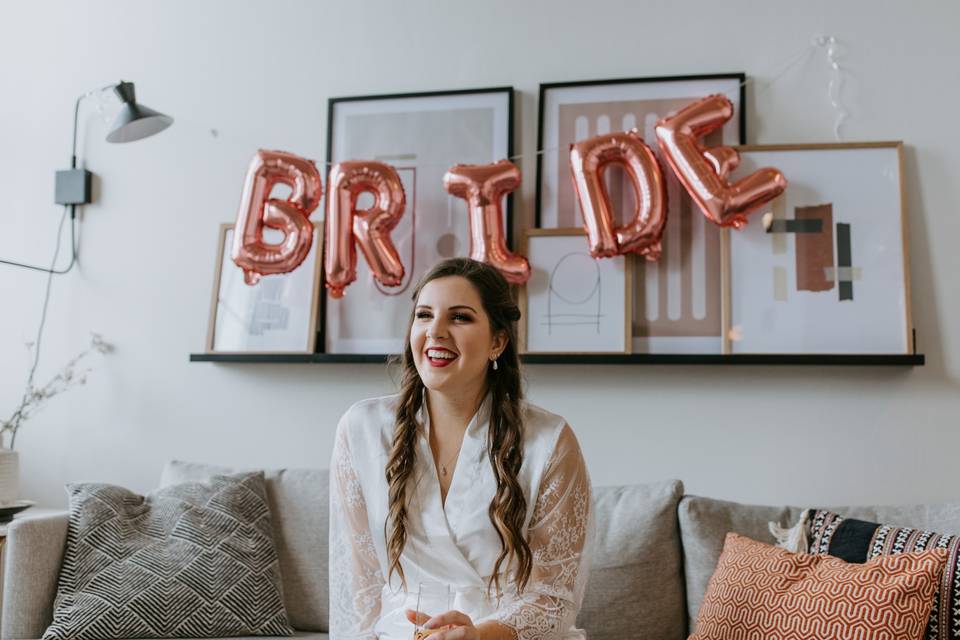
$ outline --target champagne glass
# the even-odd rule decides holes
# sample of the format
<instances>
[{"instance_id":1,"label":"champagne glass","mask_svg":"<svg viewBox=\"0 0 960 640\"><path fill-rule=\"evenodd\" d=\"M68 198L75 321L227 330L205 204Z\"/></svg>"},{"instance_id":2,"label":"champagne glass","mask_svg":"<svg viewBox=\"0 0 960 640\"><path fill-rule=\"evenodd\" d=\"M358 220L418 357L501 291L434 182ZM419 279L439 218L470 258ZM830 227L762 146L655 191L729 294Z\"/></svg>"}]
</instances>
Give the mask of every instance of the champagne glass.
<instances>
[{"instance_id":1,"label":"champagne glass","mask_svg":"<svg viewBox=\"0 0 960 640\"><path fill-rule=\"evenodd\" d=\"M419 617L416 623L413 636L414 640L421 640L441 630L440 628L432 629L424 629L423 626L429 618L446 612L450 610L450 589L449 585L437 582L420 582L418 589L416 611L428 616L421 621Z\"/></svg>"}]
</instances>

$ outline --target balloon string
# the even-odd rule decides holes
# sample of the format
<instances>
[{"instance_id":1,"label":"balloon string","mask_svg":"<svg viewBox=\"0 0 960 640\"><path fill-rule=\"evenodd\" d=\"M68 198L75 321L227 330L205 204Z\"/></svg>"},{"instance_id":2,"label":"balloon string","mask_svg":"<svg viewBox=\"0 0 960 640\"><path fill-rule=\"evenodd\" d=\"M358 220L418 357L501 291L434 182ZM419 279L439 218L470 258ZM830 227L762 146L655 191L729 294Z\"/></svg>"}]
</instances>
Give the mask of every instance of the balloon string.
<instances>
[{"instance_id":1,"label":"balloon string","mask_svg":"<svg viewBox=\"0 0 960 640\"><path fill-rule=\"evenodd\" d=\"M841 46L835 36L820 36L814 40L814 44L820 48L824 48L828 64L831 70L831 76L828 87L828 98L836 113L834 124L834 136L837 141L841 141L841 126L849 118L850 113L843 104L841 95L845 81L845 68L839 62L842 52Z\"/></svg>"},{"instance_id":2,"label":"balloon string","mask_svg":"<svg viewBox=\"0 0 960 640\"><path fill-rule=\"evenodd\" d=\"M851 115L842 103L841 95L845 79L845 68L839 62L841 50L837 39L833 36L818 36L800 50L776 63L757 76L752 76L738 83L736 87L724 92L718 92L730 98L738 97L741 89L750 83L755 86L755 92L761 92L781 79L798 64L805 61L819 49L824 49L831 72L827 91L829 100L836 113L836 117L833 128L835 139L841 140L840 127ZM515 154L506 157L509 161L514 161L560 151L560 147L549 147L530 152ZM219 130L187 119L179 118L182 123L206 129L213 138L219 138L223 133ZM429 163L416 163L418 168L440 167L447 168L451 166L451 162L431 162ZM337 163L315 161L316 165L328 168ZM760 79L766 72L775 73L768 81ZM230 138L239 139L231 134Z\"/></svg>"}]
</instances>

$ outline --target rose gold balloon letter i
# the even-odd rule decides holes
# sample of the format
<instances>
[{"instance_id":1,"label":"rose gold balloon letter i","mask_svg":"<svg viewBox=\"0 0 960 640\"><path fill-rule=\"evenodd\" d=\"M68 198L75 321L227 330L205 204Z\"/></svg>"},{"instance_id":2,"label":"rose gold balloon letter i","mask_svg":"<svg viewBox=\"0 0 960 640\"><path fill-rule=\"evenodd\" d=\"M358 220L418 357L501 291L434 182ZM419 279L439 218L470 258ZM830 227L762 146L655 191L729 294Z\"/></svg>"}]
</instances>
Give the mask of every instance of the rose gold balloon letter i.
<instances>
[{"instance_id":1,"label":"rose gold balloon letter i","mask_svg":"<svg viewBox=\"0 0 960 640\"><path fill-rule=\"evenodd\" d=\"M485 165L456 165L449 169L444 178L444 187L450 194L467 200L470 231L470 258L487 263L498 269L508 282L515 284L524 284L530 278L530 266L526 259L509 251L506 245L502 207L502 198L520 185L520 170L507 159Z\"/></svg>"}]
</instances>

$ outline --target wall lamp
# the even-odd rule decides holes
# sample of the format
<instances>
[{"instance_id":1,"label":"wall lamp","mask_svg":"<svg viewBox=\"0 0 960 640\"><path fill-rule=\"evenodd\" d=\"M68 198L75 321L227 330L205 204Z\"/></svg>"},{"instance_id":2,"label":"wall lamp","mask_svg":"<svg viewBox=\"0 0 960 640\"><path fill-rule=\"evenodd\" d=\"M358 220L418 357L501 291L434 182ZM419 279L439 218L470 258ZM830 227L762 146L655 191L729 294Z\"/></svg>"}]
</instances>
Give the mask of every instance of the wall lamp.
<instances>
[{"instance_id":1,"label":"wall lamp","mask_svg":"<svg viewBox=\"0 0 960 640\"><path fill-rule=\"evenodd\" d=\"M71 240L72 256L69 266L61 270L51 269L0 259L0 264L15 266L51 274L64 274L71 270L75 264L77 255L76 236L76 207L91 203L92 173L85 169L77 169L76 152L79 109L84 99L112 88L121 102L121 107L106 137L106 141L112 143L122 143L136 141L163 131L173 123L173 118L136 102L134 83L122 81L120 83L111 85L83 94L76 99L74 113L71 164L70 169L56 171L55 184L55 202L69 209L71 218Z\"/></svg>"}]
</instances>

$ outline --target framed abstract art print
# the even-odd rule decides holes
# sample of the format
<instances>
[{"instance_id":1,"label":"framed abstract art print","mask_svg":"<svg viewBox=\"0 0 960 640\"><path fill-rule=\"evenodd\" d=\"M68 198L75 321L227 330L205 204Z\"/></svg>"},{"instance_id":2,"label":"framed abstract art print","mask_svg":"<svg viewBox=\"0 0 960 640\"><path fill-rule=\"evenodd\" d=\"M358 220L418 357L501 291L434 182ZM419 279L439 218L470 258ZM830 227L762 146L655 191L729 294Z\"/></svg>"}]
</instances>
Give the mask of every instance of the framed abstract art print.
<instances>
[{"instance_id":1,"label":"framed abstract art print","mask_svg":"<svg viewBox=\"0 0 960 640\"><path fill-rule=\"evenodd\" d=\"M730 306L727 348L729 353L840 354L907 354L913 351L903 174L903 147L901 142L741 146L741 164L732 175L733 180L762 166L777 166L788 178L786 193L751 215L750 224L738 231L730 230L728 295Z\"/></svg>"},{"instance_id":2,"label":"framed abstract art print","mask_svg":"<svg viewBox=\"0 0 960 640\"><path fill-rule=\"evenodd\" d=\"M319 295L323 240L323 225L315 221L313 246L302 264L290 273L264 276L256 285L246 285L242 269L233 262L230 255L234 230L234 224L221 224L207 339L207 353L314 353L318 330Z\"/></svg>"},{"instance_id":3,"label":"framed abstract art print","mask_svg":"<svg viewBox=\"0 0 960 640\"><path fill-rule=\"evenodd\" d=\"M540 88L537 188L537 227L548 228L581 226L582 219L570 175L567 150L572 142L607 133L636 128L661 162L668 191L668 216L663 238L663 254L657 262L633 261L632 351L636 353L673 353L718 354L722 351L721 258L720 229L706 221L661 157L653 130L657 122L696 100L718 92L726 95L734 106L734 115L723 127L703 140L707 146L743 144L746 140L745 75L741 73L641 78L544 84ZM604 176L618 224L631 216L636 206L630 181L619 167L611 166Z\"/></svg>"},{"instance_id":4,"label":"framed abstract art print","mask_svg":"<svg viewBox=\"0 0 960 640\"><path fill-rule=\"evenodd\" d=\"M350 159L378 160L394 166L400 175L406 195L406 208L400 223L391 234L406 271L399 287L384 287L374 280L361 255L357 261L357 278L338 300L324 294L324 351L328 353L391 354L401 352L414 283L433 265L444 258L469 255L469 232L466 200L449 195L442 184L445 172L455 164L486 164L512 156L512 118L513 90L509 86L499 88L330 99L328 117L327 158L328 165ZM504 215L505 232L510 239L510 200L508 196Z\"/></svg>"}]
</instances>

